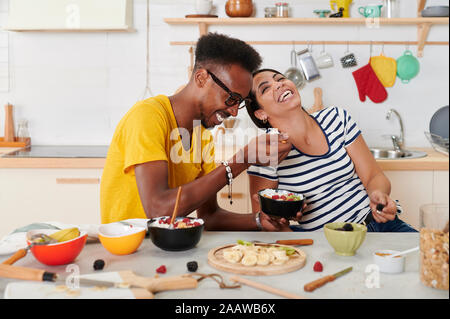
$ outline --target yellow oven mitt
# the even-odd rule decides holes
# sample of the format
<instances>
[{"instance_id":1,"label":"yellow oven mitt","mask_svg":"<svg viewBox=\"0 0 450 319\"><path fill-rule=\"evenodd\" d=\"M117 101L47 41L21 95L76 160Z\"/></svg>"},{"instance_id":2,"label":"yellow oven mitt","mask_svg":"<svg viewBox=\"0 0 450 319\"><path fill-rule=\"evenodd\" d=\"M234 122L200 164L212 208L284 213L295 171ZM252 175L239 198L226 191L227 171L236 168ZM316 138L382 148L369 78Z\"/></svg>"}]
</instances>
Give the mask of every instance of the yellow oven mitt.
<instances>
[{"instance_id":1,"label":"yellow oven mitt","mask_svg":"<svg viewBox=\"0 0 450 319\"><path fill-rule=\"evenodd\" d=\"M384 87L391 87L395 84L397 69L397 63L395 59L387 57L382 54L378 56L374 56L370 58L370 64L375 73Z\"/></svg>"}]
</instances>

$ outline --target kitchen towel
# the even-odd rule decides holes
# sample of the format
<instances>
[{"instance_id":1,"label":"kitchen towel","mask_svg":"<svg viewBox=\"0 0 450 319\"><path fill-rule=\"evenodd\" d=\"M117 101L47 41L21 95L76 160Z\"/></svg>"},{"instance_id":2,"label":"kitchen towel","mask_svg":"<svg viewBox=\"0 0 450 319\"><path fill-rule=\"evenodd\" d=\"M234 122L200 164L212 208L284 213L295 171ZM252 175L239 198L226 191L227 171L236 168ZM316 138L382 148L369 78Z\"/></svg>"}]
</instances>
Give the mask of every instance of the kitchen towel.
<instances>
[{"instance_id":1,"label":"kitchen towel","mask_svg":"<svg viewBox=\"0 0 450 319\"><path fill-rule=\"evenodd\" d=\"M362 103L366 100L366 96L370 98L374 103L381 103L387 99L387 92L385 88L376 75L369 62L368 64L353 72L352 73L356 83L359 94L359 97Z\"/></svg>"}]
</instances>

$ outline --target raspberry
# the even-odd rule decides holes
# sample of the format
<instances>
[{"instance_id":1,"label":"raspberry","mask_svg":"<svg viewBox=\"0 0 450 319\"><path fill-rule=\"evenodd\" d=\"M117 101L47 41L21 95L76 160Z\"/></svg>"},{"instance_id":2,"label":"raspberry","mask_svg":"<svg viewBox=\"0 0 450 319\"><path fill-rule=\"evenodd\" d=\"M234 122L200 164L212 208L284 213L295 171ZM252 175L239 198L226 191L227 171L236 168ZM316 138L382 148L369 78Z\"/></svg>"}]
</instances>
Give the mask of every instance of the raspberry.
<instances>
[{"instance_id":1,"label":"raspberry","mask_svg":"<svg viewBox=\"0 0 450 319\"><path fill-rule=\"evenodd\" d=\"M316 272L322 272L323 270L323 266L318 260L314 265L313 270Z\"/></svg>"},{"instance_id":2,"label":"raspberry","mask_svg":"<svg viewBox=\"0 0 450 319\"><path fill-rule=\"evenodd\" d=\"M190 223L190 219L188 218L184 218L182 221L187 224Z\"/></svg>"},{"instance_id":3,"label":"raspberry","mask_svg":"<svg viewBox=\"0 0 450 319\"><path fill-rule=\"evenodd\" d=\"M157 273L164 274L167 272L166 266L164 265L163 265L158 268L156 270Z\"/></svg>"},{"instance_id":4,"label":"raspberry","mask_svg":"<svg viewBox=\"0 0 450 319\"><path fill-rule=\"evenodd\" d=\"M272 199L276 200L280 198L280 196L278 195L274 195L273 194Z\"/></svg>"},{"instance_id":5,"label":"raspberry","mask_svg":"<svg viewBox=\"0 0 450 319\"><path fill-rule=\"evenodd\" d=\"M201 226L201 223L197 222L193 222L195 223L192 225L197 226Z\"/></svg>"},{"instance_id":6,"label":"raspberry","mask_svg":"<svg viewBox=\"0 0 450 319\"><path fill-rule=\"evenodd\" d=\"M286 200L288 198L286 196L282 195L281 198L282 200Z\"/></svg>"}]
</instances>

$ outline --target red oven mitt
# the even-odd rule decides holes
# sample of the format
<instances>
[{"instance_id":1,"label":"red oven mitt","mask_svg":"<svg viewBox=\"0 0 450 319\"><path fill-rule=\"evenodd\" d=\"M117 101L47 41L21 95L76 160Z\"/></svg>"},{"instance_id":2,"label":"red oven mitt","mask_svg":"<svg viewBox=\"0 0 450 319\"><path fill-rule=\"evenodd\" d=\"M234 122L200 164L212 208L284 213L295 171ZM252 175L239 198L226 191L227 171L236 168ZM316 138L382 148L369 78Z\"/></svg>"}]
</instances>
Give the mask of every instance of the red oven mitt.
<instances>
[{"instance_id":1,"label":"red oven mitt","mask_svg":"<svg viewBox=\"0 0 450 319\"><path fill-rule=\"evenodd\" d=\"M387 99L387 92L385 88L376 75L374 71L369 63L357 70L352 73L356 83L358 90L360 99L363 103L366 99L366 96L370 98L374 103L381 103Z\"/></svg>"}]
</instances>

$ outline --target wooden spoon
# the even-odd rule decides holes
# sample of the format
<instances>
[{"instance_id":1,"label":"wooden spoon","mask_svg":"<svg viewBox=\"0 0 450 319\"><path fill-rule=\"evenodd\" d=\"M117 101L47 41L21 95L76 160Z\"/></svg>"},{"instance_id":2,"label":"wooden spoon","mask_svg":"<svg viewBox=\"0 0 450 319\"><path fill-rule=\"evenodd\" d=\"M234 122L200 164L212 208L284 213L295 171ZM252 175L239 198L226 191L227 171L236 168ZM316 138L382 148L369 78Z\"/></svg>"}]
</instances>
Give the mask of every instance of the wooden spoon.
<instances>
[{"instance_id":1,"label":"wooden spoon","mask_svg":"<svg viewBox=\"0 0 450 319\"><path fill-rule=\"evenodd\" d=\"M179 204L179 202L181 195L181 185L178 189L175 205L172 215L172 217L170 223L170 227L173 228L173 224L175 219L176 218Z\"/></svg>"}]
</instances>

